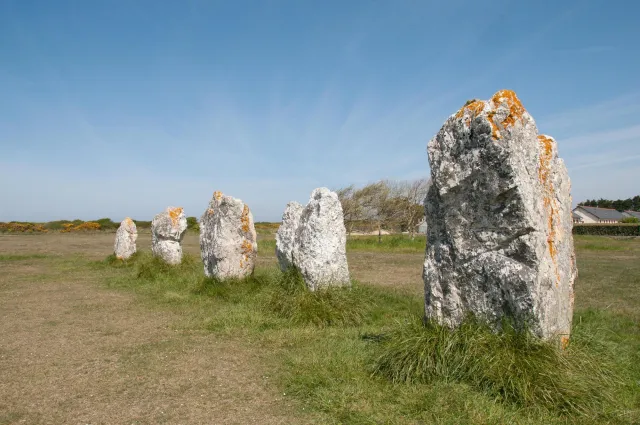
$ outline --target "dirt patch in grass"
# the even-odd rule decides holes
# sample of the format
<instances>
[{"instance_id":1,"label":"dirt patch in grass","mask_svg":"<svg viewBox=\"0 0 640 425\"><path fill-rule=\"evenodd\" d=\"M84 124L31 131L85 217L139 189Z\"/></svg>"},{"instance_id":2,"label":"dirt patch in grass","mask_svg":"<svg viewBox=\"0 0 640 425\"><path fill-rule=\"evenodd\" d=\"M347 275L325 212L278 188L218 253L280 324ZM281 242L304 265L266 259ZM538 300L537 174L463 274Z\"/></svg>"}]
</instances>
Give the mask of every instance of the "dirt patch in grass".
<instances>
[{"instance_id":1,"label":"dirt patch in grass","mask_svg":"<svg viewBox=\"0 0 640 425\"><path fill-rule=\"evenodd\" d=\"M101 289L80 262L75 262L77 267L55 259L0 261L0 423L236 423L293 423L290 404L274 390L260 367L262 359L245 342L231 338L220 339L209 333L173 329L175 314L147 309L130 294ZM101 251L98 243L86 243L92 239L74 236L75 242L61 248L73 253L78 243L97 254ZM54 247L35 243L43 252L53 251ZM40 278L20 279L29 274ZM46 241L60 241L56 236ZM54 250L61 252L59 243Z\"/></svg>"}]
</instances>

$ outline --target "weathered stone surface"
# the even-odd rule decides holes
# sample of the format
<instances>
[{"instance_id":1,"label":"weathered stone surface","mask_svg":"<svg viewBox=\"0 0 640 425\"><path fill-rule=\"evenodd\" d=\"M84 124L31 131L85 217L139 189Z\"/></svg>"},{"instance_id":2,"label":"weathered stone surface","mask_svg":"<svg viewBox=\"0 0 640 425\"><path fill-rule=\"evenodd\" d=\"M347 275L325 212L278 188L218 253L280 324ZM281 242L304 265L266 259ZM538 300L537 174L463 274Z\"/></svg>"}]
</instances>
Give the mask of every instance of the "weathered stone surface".
<instances>
[{"instance_id":1,"label":"weathered stone surface","mask_svg":"<svg viewBox=\"0 0 640 425\"><path fill-rule=\"evenodd\" d=\"M534 121L513 92L504 90L495 94L490 100L469 102L447 120L441 130L427 145L433 183L424 202L428 226L428 241L424 270L426 317L455 328L469 312L499 328L502 318L510 318L517 326L527 322L533 332L546 339L559 338L565 344L570 333L573 307L573 285L577 272L573 247L570 184L565 164L558 156L556 143L551 137L539 135Z\"/></svg>"},{"instance_id":2,"label":"weathered stone surface","mask_svg":"<svg viewBox=\"0 0 640 425\"><path fill-rule=\"evenodd\" d=\"M292 258L295 240L296 231L299 225L300 219L303 209L302 205L294 201L288 203L282 217L282 222L276 234L276 254L281 270L285 270L292 265Z\"/></svg>"},{"instance_id":3,"label":"weathered stone surface","mask_svg":"<svg viewBox=\"0 0 640 425\"><path fill-rule=\"evenodd\" d=\"M179 207L168 207L165 211L157 215L153 218L151 226L152 238L152 251L154 255L162 259L169 264L180 264L182 260L182 251L181 242L187 228L187 223L183 208Z\"/></svg>"},{"instance_id":4,"label":"weathered stone surface","mask_svg":"<svg viewBox=\"0 0 640 425\"><path fill-rule=\"evenodd\" d=\"M342 208L337 194L326 188L318 188L312 192L309 202L302 211L296 231L294 245L292 254L293 264L300 270L309 289L313 291L322 287L331 285L348 286L350 282L346 253L346 230L344 224Z\"/></svg>"},{"instance_id":5,"label":"weathered stone surface","mask_svg":"<svg viewBox=\"0 0 640 425\"><path fill-rule=\"evenodd\" d=\"M215 277L220 279L235 278L241 278L252 274L254 269L257 255L257 238L252 214L248 206L238 199L224 195L220 192L215 192L209 206L202 216L200 222L200 245L205 274L210 277Z\"/></svg>"},{"instance_id":6,"label":"weathered stone surface","mask_svg":"<svg viewBox=\"0 0 640 425\"><path fill-rule=\"evenodd\" d=\"M121 223L116 233L114 248L114 253L118 259L129 259L136 251L137 229L135 224L131 218L127 217Z\"/></svg>"}]
</instances>

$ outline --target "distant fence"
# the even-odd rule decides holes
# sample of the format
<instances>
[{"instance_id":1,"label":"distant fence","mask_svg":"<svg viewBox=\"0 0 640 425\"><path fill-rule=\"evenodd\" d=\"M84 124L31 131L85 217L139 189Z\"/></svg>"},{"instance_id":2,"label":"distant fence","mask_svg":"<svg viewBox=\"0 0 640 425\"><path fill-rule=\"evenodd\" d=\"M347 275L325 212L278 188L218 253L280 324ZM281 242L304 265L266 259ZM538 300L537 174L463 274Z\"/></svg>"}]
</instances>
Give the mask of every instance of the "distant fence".
<instances>
[{"instance_id":1,"label":"distant fence","mask_svg":"<svg viewBox=\"0 0 640 425\"><path fill-rule=\"evenodd\" d=\"M593 224L574 224L573 229L573 234L578 235L592 235L615 236L640 236L640 225L636 224L603 224L595 223Z\"/></svg>"}]
</instances>

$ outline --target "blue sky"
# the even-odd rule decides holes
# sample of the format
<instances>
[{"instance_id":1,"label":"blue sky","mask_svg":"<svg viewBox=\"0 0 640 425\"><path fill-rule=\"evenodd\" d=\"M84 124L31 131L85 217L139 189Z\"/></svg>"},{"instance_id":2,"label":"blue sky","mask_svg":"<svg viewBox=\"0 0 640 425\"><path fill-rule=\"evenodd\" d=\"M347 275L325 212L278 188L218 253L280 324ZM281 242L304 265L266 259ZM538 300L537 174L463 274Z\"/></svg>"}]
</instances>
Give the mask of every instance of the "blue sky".
<instances>
[{"instance_id":1,"label":"blue sky","mask_svg":"<svg viewBox=\"0 0 640 425\"><path fill-rule=\"evenodd\" d=\"M306 202L313 187L335 188L385 179L409 179L429 175L426 145L447 118L471 98L487 99L500 88L514 89L543 132L555 137L572 179L574 202L590 198L624 198L640 194L640 24L640 2L628 1L310 1L64 1L2 0L0 8L0 221L17 220L94 219L99 217L149 219L169 205L184 206L187 214L200 217L215 189L248 202L257 221L278 221L288 200Z\"/></svg>"}]
</instances>

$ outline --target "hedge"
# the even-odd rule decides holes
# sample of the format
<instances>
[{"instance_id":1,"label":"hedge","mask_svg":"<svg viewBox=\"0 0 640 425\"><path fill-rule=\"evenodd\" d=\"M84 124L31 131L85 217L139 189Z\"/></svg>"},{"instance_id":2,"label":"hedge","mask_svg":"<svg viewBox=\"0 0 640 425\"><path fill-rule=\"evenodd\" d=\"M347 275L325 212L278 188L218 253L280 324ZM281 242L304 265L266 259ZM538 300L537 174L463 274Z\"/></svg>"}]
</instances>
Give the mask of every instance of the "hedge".
<instances>
[{"instance_id":1,"label":"hedge","mask_svg":"<svg viewBox=\"0 0 640 425\"><path fill-rule=\"evenodd\" d=\"M573 234L580 235L596 235L619 236L640 236L640 225L636 224L581 224L573 226Z\"/></svg>"}]
</instances>

